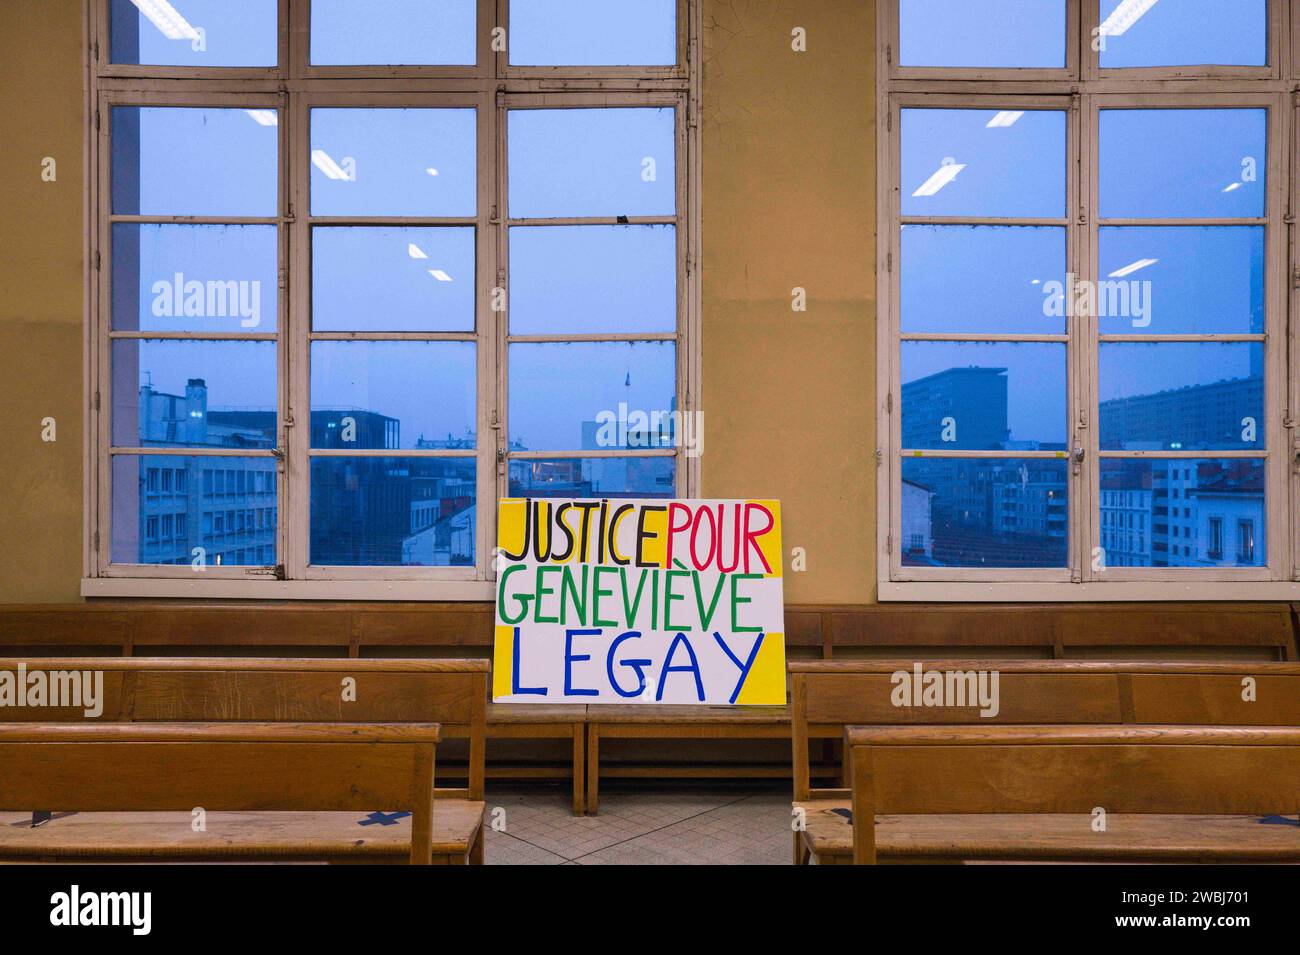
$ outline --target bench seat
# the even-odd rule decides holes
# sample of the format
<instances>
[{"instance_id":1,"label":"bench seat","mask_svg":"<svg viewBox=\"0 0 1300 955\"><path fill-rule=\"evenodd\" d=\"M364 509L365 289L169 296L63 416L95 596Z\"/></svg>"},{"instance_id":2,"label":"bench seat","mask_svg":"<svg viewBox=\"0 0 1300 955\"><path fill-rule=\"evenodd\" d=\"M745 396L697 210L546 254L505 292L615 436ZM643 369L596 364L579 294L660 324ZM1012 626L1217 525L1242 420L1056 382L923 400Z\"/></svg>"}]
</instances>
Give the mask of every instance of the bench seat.
<instances>
[{"instance_id":1,"label":"bench seat","mask_svg":"<svg viewBox=\"0 0 1300 955\"><path fill-rule=\"evenodd\" d=\"M1300 862L1300 824L1264 823L1255 815L1108 814L1106 832L1092 832L1089 814L931 814L881 815L876 817L876 851L882 862L1067 861L1090 862L1247 863ZM854 830L848 819L831 810L851 808L849 800L812 800L795 803L805 809L807 828L802 834L804 846L823 864L852 864Z\"/></svg>"},{"instance_id":2,"label":"bench seat","mask_svg":"<svg viewBox=\"0 0 1300 955\"><path fill-rule=\"evenodd\" d=\"M0 812L0 860L30 862L188 862L192 861L365 862L405 863L410 855L411 817L362 825L369 818L367 813L330 811L256 812L212 812L206 813L206 831L193 831L189 812L97 812L57 813L45 824L32 829L30 813ZM467 864L480 861L483 842L480 833L484 810L482 801L440 798L433 801L433 864Z\"/></svg>"}]
</instances>

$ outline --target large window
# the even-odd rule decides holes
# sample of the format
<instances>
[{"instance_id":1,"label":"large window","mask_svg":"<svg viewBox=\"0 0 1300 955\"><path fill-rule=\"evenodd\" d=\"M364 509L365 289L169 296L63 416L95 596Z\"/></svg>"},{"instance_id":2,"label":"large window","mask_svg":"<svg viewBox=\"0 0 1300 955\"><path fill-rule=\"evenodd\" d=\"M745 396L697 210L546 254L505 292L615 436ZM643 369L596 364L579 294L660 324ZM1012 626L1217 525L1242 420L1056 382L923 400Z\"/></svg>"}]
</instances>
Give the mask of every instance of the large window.
<instances>
[{"instance_id":1,"label":"large window","mask_svg":"<svg viewBox=\"0 0 1300 955\"><path fill-rule=\"evenodd\" d=\"M1070 0L955 4L942 0L894 0L881 5L878 107L880 127L880 590L885 599L1282 598L1297 596L1295 433L1298 350L1288 346L1298 310L1287 299L1296 154L1292 88L1300 61L1282 35L1300 20L1300 3L1242 0L1225 19L1222 3L1142 0Z\"/></svg>"},{"instance_id":2,"label":"large window","mask_svg":"<svg viewBox=\"0 0 1300 955\"><path fill-rule=\"evenodd\" d=\"M614 8L587 0L237 0L99 0L90 16L94 92L90 312L92 436L88 594L490 598L497 498L507 495L666 497L692 494L697 479L683 433L696 396L696 144L693 9L683 0L637 0Z\"/></svg>"}]
</instances>

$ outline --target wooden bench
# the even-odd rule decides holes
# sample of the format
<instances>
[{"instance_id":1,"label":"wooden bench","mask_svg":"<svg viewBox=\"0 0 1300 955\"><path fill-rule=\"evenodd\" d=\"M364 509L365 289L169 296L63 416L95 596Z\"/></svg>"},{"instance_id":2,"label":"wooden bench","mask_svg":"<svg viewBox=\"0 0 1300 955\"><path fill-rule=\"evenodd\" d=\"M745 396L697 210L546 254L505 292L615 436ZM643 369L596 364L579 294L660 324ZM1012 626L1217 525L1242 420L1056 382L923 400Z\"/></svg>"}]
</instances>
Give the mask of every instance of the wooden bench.
<instances>
[{"instance_id":1,"label":"wooden bench","mask_svg":"<svg viewBox=\"0 0 1300 955\"><path fill-rule=\"evenodd\" d=\"M1300 811L1300 730L1288 727L1064 726L879 726L846 728L844 737L852 768L853 863L998 861L1181 862L1300 862L1300 828L1280 817Z\"/></svg>"},{"instance_id":2,"label":"wooden bench","mask_svg":"<svg viewBox=\"0 0 1300 955\"><path fill-rule=\"evenodd\" d=\"M581 816L586 810L585 778L586 768L585 745L585 725L588 708L584 705L538 705L489 703L487 711L487 733L489 740L560 740L569 742L571 754L567 772L571 779L572 791L572 813ZM488 775L494 778L551 778L565 771L548 763L536 761L512 762L497 760L488 767Z\"/></svg>"},{"instance_id":3,"label":"wooden bench","mask_svg":"<svg viewBox=\"0 0 1300 955\"><path fill-rule=\"evenodd\" d=\"M1183 724L1300 726L1300 665L1276 663L1158 663L1126 662L945 660L923 661L924 671L995 670L999 673L999 713L994 717L981 717L977 707L896 707L891 700L894 672L912 672L916 661L790 662L794 793L793 857L795 864L847 862L852 850L852 828L846 817L849 795L847 787L815 787L809 759L813 742L838 740L849 724ZM1242 700L1244 678L1255 680L1255 702Z\"/></svg>"},{"instance_id":4,"label":"wooden bench","mask_svg":"<svg viewBox=\"0 0 1300 955\"><path fill-rule=\"evenodd\" d=\"M790 735L790 717L788 707L612 705L601 704L587 707L587 812L597 814L599 807L599 783L601 775L601 739L705 740L726 740L787 739ZM643 778L694 778L713 777L738 778L785 777L785 767L777 765L753 764L726 764L711 766L703 762L673 763L658 761L652 764L607 765L603 771L606 777Z\"/></svg>"},{"instance_id":5,"label":"wooden bench","mask_svg":"<svg viewBox=\"0 0 1300 955\"><path fill-rule=\"evenodd\" d=\"M0 723L0 860L29 862L222 861L403 861L429 865L433 857L434 762L439 733L437 724L235 723L148 724ZM378 810L410 812L404 836L372 839L354 823L358 814ZM60 818L33 828L31 810L59 806ZM304 819L331 821L331 827L304 824ZM238 825L230 825L218 814L235 814ZM18 819L6 814L26 810Z\"/></svg>"},{"instance_id":6,"label":"wooden bench","mask_svg":"<svg viewBox=\"0 0 1300 955\"><path fill-rule=\"evenodd\" d=\"M443 739L467 739L469 751L465 786L438 786L434 837L444 855L457 856L462 863L481 863L484 854L482 831L488 666L485 660L180 658L48 658L35 660L0 660L0 670L16 671L21 663L29 671L101 671L103 675L103 712L95 719L86 718L82 708L56 709L40 706L0 708L0 721L155 724L229 722L272 723L439 723ZM344 841L358 838L355 820L333 834ZM403 819L393 825L366 827L391 829L409 839L409 823ZM57 818L45 827L62 829L75 824Z\"/></svg>"}]
</instances>

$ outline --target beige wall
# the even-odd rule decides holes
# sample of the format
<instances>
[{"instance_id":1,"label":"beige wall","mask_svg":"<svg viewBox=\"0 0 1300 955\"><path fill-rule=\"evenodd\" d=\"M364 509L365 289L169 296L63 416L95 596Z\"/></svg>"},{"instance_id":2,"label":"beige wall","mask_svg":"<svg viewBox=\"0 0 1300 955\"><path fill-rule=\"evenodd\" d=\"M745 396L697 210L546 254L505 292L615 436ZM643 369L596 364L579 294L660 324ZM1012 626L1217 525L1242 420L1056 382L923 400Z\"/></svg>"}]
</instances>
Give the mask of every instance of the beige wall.
<instances>
[{"instance_id":1,"label":"beige wall","mask_svg":"<svg viewBox=\"0 0 1300 955\"><path fill-rule=\"evenodd\" d=\"M704 495L778 497L784 502L787 547L804 547L809 569L787 576L788 602L861 602L873 599L874 555L874 184L873 3L856 0L705 0L703 87L703 398L706 450L701 462ZM0 330L0 602L77 601L82 561L82 296L83 175L82 22L78 0L0 6ZM57 159L58 182L41 182L41 160ZM57 420L57 442L41 442L41 418ZM791 311L791 289L807 289L808 311ZM807 53L791 51L791 29L807 30Z\"/></svg>"},{"instance_id":2,"label":"beige wall","mask_svg":"<svg viewBox=\"0 0 1300 955\"><path fill-rule=\"evenodd\" d=\"M42 3L0 4L0 489L0 601L76 601L82 565L83 435L83 103L82 16L78 0L51 0ZM42 182L42 159L48 156L57 160L57 181ZM42 442L41 420L55 417L57 441Z\"/></svg>"},{"instance_id":3,"label":"beige wall","mask_svg":"<svg viewBox=\"0 0 1300 955\"><path fill-rule=\"evenodd\" d=\"M786 575L787 603L850 603L874 600L874 450L875 286L874 3L851 0L811 3L788 0L709 0L704 5L702 242L704 455L701 460L703 496L764 496L782 500L786 549L804 547L808 570ZM790 307L795 286L807 291L807 312L797 313ZM791 30L806 29L807 52L792 51Z\"/></svg>"}]
</instances>

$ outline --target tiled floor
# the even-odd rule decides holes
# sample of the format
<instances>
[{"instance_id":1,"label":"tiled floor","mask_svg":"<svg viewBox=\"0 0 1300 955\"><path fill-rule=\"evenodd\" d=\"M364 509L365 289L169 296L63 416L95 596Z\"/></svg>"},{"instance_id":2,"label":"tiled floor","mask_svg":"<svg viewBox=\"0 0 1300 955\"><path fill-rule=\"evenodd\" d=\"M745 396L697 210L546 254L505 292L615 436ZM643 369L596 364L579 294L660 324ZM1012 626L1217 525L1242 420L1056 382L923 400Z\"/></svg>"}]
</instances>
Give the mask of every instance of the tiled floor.
<instances>
[{"instance_id":1,"label":"tiled floor","mask_svg":"<svg viewBox=\"0 0 1300 955\"><path fill-rule=\"evenodd\" d=\"M494 864L788 864L790 857L790 795L773 791L742 791L722 792L699 789L602 789L599 816L573 817L567 792L551 788L488 788L486 863Z\"/></svg>"}]
</instances>

